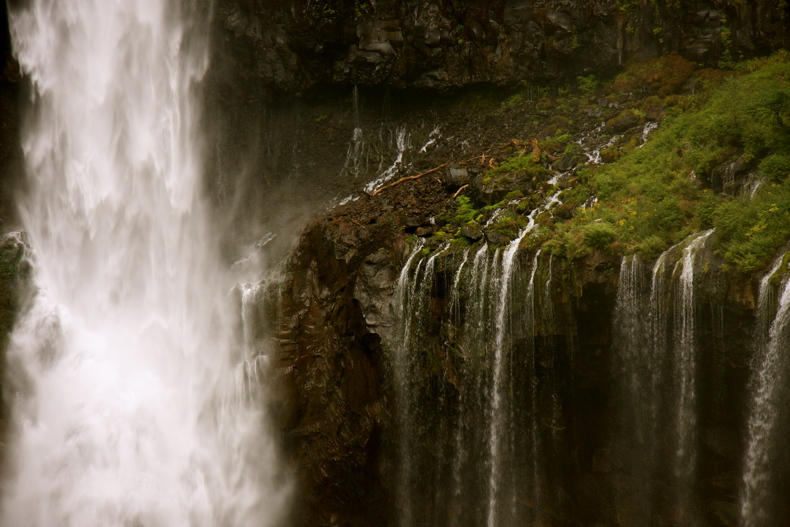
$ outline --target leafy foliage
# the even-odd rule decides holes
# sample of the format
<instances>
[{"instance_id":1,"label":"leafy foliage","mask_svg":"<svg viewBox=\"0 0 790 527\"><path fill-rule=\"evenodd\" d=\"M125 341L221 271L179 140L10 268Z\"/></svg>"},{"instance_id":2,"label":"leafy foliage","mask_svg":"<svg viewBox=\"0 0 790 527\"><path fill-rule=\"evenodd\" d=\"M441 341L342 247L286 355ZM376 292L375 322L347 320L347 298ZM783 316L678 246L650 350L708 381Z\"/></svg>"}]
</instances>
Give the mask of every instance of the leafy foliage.
<instances>
[{"instance_id":1,"label":"leafy foliage","mask_svg":"<svg viewBox=\"0 0 790 527\"><path fill-rule=\"evenodd\" d=\"M688 110L667 118L648 143L606 166L581 172L579 185L566 193L566 202L581 203L591 195L597 198L596 204L578 209L573 218L558 227L548 248L575 258L595 249L641 253L647 257L653 257L692 232L712 226L718 231L717 250L741 271L750 272L766 264L773 254L790 236L790 131L785 123L790 115L790 53L780 52L771 57L743 65L742 74L725 81L707 93L696 96ZM756 167L767 183L760 186L753 197L748 193L736 198L718 195L704 187L711 184L714 169L737 158ZM617 79L614 84L651 82L655 64ZM673 80L685 77L684 73L668 77Z\"/></svg>"}]
</instances>

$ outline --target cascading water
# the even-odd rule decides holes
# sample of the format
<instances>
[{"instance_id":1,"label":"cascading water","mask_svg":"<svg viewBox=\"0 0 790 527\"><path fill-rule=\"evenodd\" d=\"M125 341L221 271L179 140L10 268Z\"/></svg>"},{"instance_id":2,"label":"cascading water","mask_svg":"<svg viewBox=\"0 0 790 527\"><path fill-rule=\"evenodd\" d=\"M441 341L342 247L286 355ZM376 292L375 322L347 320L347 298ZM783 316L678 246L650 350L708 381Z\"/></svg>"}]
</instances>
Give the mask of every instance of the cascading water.
<instances>
[{"instance_id":1,"label":"cascading water","mask_svg":"<svg viewBox=\"0 0 790 527\"><path fill-rule=\"evenodd\" d=\"M617 457L626 460L630 474L634 475L633 484L638 486L637 498L639 510L630 512L631 518L636 516L645 521L651 517L651 477L656 471L657 426L658 420L656 400L659 396L659 385L656 373L661 371L662 347L653 345L650 337L654 332L664 330L651 316L652 298L646 276L646 265L636 256L623 258L620 269L620 277L613 323L614 333L614 365L619 386L618 400L622 401L616 427L616 437L629 437L628 441L621 445ZM663 254L653 270L663 270ZM617 496L619 502L634 503L634 499Z\"/></svg>"},{"instance_id":2,"label":"cascading water","mask_svg":"<svg viewBox=\"0 0 790 527\"><path fill-rule=\"evenodd\" d=\"M5 388L11 391L13 421L2 501L2 525L42 527L73 526L255 526L280 524L288 492L277 467L273 444L262 413L261 394L236 381L238 368L244 368L245 347L235 335L229 292L232 281L216 255L216 242L201 190L200 145L194 89L207 67L206 44L194 22L181 17L197 7L170 5L162 1L33 0L27 8L10 13L14 53L34 84L34 110L23 140L31 191L21 204L21 214L35 251L35 281L39 289L33 305L15 328L8 353L9 375ZM254 358L245 376L261 374L260 360Z\"/></svg>"},{"instance_id":3,"label":"cascading water","mask_svg":"<svg viewBox=\"0 0 790 527\"><path fill-rule=\"evenodd\" d=\"M783 254L761 281L758 302L757 324L755 334L757 347L751 384L752 401L748 423L748 440L744 463L740 515L742 524L757 527L776 525L779 518L788 517L786 490L781 488L782 482L786 480L787 474L782 478L778 468L786 464L784 439L790 427L786 403L790 395L787 389L787 372L790 367L786 351L790 342L790 280L785 276L781 282L781 293L777 302L773 283L785 259Z\"/></svg>"},{"instance_id":4,"label":"cascading water","mask_svg":"<svg viewBox=\"0 0 790 527\"><path fill-rule=\"evenodd\" d=\"M678 262L676 269L681 266L677 292L675 296L676 302L674 326L674 377L677 381L677 411L675 423L676 444L675 459L675 475L678 487L678 502L681 510L687 512L683 515L688 517L690 505L692 484L696 469L697 460L696 443L697 426L696 389L697 362L696 307L694 301L695 256L714 231L710 230L694 238L683 250L683 258Z\"/></svg>"},{"instance_id":5,"label":"cascading water","mask_svg":"<svg viewBox=\"0 0 790 527\"><path fill-rule=\"evenodd\" d=\"M696 324L695 265L698 253L714 231L706 231L661 254L654 264L650 274L638 256L624 258L621 265L617 302L613 322L617 396L617 423L614 436L617 457L624 465L628 480L628 495L618 495L618 514L628 523L639 524L649 523L655 514L671 514L693 523L692 499L697 455L698 436L696 389L698 341ZM669 494L659 489L658 481L666 482L665 487L676 489ZM674 258L678 258L674 268L667 264Z\"/></svg>"},{"instance_id":6,"label":"cascading water","mask_svg":"<svg viewBox=\"0 0 790 527\"><path fill-rule=\"evenodd\" d=\"M551 294L551 273L540 274L541 251L525 261L519 247L536 227L535 217L559 203L555 193L528 216L528 224L509 245L497 250L487 244L457 251L447 244L426 258L421 243L414 247L400 275L393 300L399 323L393 347L393 379L399 418L396 494L401 525L518 525L524 517L540 522L542 496L544 443L550 443L544 422L556 423L560 418L539 418L540 400L555 401L552 382L539 387L538 360L535 353L536 297ZM421 351L435 344L442 350L437 357ZM540 275L549 283L535 282Z\"/></svg>"}]
</instances>

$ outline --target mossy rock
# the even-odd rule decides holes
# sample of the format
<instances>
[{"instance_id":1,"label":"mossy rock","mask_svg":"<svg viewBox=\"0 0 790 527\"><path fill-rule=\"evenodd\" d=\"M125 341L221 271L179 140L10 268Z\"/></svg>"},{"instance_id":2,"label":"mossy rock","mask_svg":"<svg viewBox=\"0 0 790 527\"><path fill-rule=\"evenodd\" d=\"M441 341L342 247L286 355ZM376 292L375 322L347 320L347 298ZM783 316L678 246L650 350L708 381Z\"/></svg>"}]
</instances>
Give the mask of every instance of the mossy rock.
<instances>
[{"instance_id":1,"label":"mossy rock","mask_svg":"<svg viewBox=\"0 0 790 527\"><path fill-rule=\"evenodd\" d=\"M644 123L644 116L636 110L632 109L626 109L606 123L606 128L608 132L616 133L620 133Z\"/></svg>"}]
</instances>

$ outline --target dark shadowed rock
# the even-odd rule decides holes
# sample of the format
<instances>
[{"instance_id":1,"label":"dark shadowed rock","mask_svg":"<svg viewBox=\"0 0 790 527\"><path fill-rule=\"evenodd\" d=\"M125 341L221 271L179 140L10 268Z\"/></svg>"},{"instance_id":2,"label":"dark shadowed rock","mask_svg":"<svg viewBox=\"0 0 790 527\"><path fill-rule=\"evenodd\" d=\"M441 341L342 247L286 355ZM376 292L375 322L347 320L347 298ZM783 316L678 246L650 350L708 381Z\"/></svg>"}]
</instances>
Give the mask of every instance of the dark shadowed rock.
<instances>
[{"instance_id":1,"label":"dark shadowed rock","mask_svg":"<svg viewBox=\"0 0 790 527\"><path fill-rule=\"evenodd\" d=\"M475 241L479 240L483 238L484 234L482 230L478 224L474 223L469 223L462 226L460 231L461 235L471 240Z\"/></svg>"},{"instance_id":2,"label":"dark shadowed rock","mask_svg":"<svg viewBox=\"0 0 790 527\"><path fill-rule=\"evenodd\" d=\"M610 0L579 1L549 0L538 2L469 2L441 4L424 0L390 0L360 11L361 4L331 0L321 3L300 0L290 3L219 0L217 21L232 42L230 47L238 51L234 58L262 87L301 92L318 85L343 83L439 89L485 83L516 86L524 79L533 82L574 78L578 75L611 71L631 58L647 59L675 51L694 61L716 63L725 52L735 56L752 56L786 44L786 14L778 1L726 2L726 8L707 1L685 2L679 5L673 0L635 3L625 10Z\"/></svg>"},{"instance_id":3,"label":"dark shadowed rock","mask_svg":"<svg viewBox=\"0 0 790 527\"><path fill-rule=\"evenodd\" d=\"M485 233L485 239L490 243L496 245L501 246L509 244L512 240L512 238L502 233L495 231L490 231Z\"/></svg>"}]
</instances>

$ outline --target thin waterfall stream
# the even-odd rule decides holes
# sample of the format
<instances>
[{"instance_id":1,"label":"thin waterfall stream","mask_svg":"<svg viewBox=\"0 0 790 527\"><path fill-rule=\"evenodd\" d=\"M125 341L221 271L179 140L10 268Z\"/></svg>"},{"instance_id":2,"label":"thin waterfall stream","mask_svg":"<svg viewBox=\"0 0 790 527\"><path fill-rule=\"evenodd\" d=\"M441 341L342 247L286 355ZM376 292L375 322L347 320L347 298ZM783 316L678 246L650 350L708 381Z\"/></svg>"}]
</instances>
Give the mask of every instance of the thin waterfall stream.
<instances>
[{"instance_id":1,"label":"thin waterfall stream","mask_svg":"<svg viewBox=\"0 0 790 527\"><path fill-rule=\"evenodd\" d=\"M788 363L786 350L790 341L790 281L786 276L781 278L778 300L772 282L779 278L779 270L785 262L785 255L781 255L761 281L759 290L757 324L755 335L759 344L758 353L755 358L753 378L751 384L752 402L748 424L748 440L744 463L740 515L743 524L757 527L771 525L777 506L783 506L777 498L780 494L781 482L776 469L771 463L781 456L780 452L790 421L784 402L788 395L786 387Z\"/></svg>"},{"instance_id":2,"label":"thin waterfall stream","mask_svg":"<svg viewBox=\"0 0 790 527\"><path fill-rule=\"evenodd\" d=\"M282 480L263 409L263 393L249 379L265 375L260 358L248 357L242 340L236 333L230 291L235 281L217 256L218 241L203 193L196 88L207 68L207 40L190 16L196 7L149 0L132 2L80 0L57 2L35 0L10 12L13 46L21 67L31 78L34 94L30 124L24 132L23 145L31 190L19 206L34 252L36 294L32 305L13 332L8 353L8 385L13 401L8 473L4 483L0 525L41 527L178 526L244 526L279 525L286 510L288 485Z\"/></svg>"}]
</instances>

